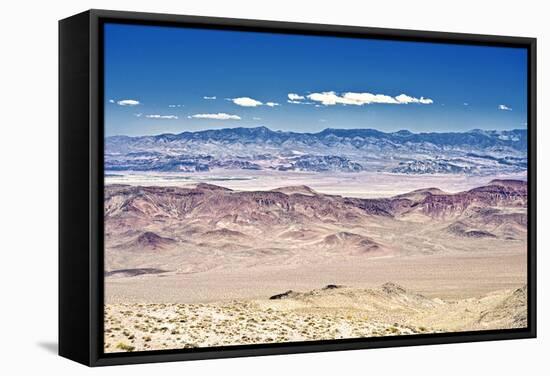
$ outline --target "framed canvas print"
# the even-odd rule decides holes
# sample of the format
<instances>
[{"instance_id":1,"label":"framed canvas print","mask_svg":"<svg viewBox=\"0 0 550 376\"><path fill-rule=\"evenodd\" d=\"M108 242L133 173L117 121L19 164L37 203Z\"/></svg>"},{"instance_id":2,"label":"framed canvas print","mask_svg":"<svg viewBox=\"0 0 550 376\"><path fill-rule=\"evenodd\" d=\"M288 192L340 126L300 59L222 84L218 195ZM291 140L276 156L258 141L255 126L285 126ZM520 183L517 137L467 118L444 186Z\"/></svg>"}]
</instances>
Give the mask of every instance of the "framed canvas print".
<instances>
[{"instance_id":1,"label":"framed canvas print","mask_svg":"<svg viewBox=\"0 0 550 376\"><path fill-rule=\"evenodd\" d=\"M535 211L536 43L530 38L460 34L93 10L60 21L60 195L59 354L89 366L523 338L535 337Z\"/></svg>"}]
</instances>

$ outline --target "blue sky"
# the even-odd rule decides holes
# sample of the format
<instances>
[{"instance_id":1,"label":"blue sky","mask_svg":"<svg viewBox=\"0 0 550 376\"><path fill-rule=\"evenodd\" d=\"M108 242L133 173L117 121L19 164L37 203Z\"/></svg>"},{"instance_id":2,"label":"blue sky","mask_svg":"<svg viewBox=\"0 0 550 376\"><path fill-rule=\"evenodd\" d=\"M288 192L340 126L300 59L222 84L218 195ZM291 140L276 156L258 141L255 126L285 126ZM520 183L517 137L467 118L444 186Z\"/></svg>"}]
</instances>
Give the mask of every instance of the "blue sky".
<instances>
[{"instance_id":1,"label":"blue sky","mask_svg":"<svg viewBox=\"0 0 550 376\"><path fill-rule=\"evenodd\" d=\"M290 130L300 132L316 132L326 128L373 128L385 131L410 130L414 132L445 131L464 131L472 129L510 129L525 128L527 119L527 50L514 48L469 46L327 37L114 24L106 24L105 31L105 135L145 135L221 128L266 126L274 130Z\"/></svg>"}]
</instances>

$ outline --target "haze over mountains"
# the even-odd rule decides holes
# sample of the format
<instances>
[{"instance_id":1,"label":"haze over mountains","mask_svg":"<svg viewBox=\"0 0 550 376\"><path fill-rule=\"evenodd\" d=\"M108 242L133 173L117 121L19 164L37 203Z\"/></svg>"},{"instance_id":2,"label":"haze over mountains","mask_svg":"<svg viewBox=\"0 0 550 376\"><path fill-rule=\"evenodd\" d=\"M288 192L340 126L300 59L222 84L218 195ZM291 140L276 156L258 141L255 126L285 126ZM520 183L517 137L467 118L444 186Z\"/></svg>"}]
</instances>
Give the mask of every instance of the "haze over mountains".
<instances>
[{"instance_id":1,"label":"haze over mountains","mask_svg":"<svg viewBox=\"0 0 550 376\"><path fill-rule=\"evenodd\" d=\"M474 130L466 132L428 133L413 133L406 130L391 133L387 133L372 129L326 129L317 133L305 133L273 131L265 127L251 128L232 128L137 137L115 136L105 138L105 171L165 171L198 172L224 169L290 171L340 172L380 171L407 174L455 174L484 175L526 172L527 162L527 131L523 129L496 131Z\"/></svg>"}]
</instances>

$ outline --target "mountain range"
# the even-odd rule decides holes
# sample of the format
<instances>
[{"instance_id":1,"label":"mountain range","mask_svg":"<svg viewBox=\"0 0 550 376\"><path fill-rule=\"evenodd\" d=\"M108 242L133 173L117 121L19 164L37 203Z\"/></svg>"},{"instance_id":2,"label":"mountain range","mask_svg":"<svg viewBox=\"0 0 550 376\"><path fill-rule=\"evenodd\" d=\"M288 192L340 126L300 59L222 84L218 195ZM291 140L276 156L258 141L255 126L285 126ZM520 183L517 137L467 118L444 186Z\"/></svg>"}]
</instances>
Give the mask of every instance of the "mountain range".
<instances>
[{"instance_id":1,"label":"mountain range","mask_svg":"<svg viewBox=\"0 0 550 376\"><path fill-rule=\"evenodd\" d=\"M231 128L136 137L124 136L113 136L105 138L105 170L110 171L170 171L193 172L226 169L335 172L381 171L410 174L441 173L487 174L525 171L527 164L527 131L523 129L493 131L475 130L465 132L415 133L405 130L388 133L372 129L335 129L329 128L317 133L302 133L271 130L265 127L250 128Z\"/></svg>"},{"instance_id":2,"label":"mountain range","mask_svg":"<svg viewBox=\"0 0 550 376\"><path fill-rule=\"evenodd\" d=\"M109 185L105 187L106 270L138 268L168 269L178 267L189 272L211 268L220 264L219 253L230 259L227 264L249 262L275 262L292 260L296 256L313 259L352 256L362 257L433 252L442 252L442 247L461 252L497 246L499 250L516 247L524 241L527 229L527 183L519 180L493 180L489 184L458 193L448 193L436 188L423 189L387 198L365 199L322 194L306 186L284 187L268 191L236 191L214 185L201 183L188 187L151 187L120 185Z\"/></svg>"}]
</instances>

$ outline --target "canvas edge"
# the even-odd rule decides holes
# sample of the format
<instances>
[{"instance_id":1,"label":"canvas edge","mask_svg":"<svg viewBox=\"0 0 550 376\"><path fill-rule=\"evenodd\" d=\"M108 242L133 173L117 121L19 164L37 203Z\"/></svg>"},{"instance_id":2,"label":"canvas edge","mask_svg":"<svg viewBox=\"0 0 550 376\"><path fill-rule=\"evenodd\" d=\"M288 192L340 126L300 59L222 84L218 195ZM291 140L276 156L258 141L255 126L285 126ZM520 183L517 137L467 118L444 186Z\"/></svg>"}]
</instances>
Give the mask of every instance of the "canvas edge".
<instances>
[{"instance_id":1,"label":"canvas edge","mask_svg":"<svg viewBox=\"0 0 550 376\"><path fill-rule=\"evenodd\" d=\"M90 278L90 254L88 225L90 221L87 205L89 188L89 136L91 129L89 119L89 75L90 61L89 40L90 32L88 26L90 12L86 11L59 22L59 79L58 83L59 95L59 179L58 268L58 351L59 355L86 365L91 364L89 341L91 337L89 316L90 308L90 292L93 282Z\"/></svg>"}]
</instances>

